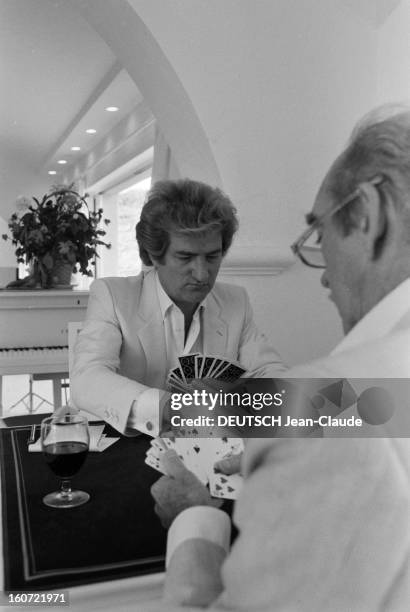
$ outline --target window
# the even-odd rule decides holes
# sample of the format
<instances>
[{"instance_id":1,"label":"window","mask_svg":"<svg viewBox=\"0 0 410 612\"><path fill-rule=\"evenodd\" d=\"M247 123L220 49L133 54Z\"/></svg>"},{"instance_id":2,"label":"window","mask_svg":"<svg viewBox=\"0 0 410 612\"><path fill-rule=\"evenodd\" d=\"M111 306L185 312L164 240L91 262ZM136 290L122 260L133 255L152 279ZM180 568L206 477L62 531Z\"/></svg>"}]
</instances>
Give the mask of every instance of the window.
<instances>
[{"instance_id":1,"label":"window","mask_svg":"<svg viewBox=\"0 0 410 612\"><path fill-rule=\"evenodd\" d=\"M101 247L98 252L99 256L97 260L96 271L96 277L113 276L127 276L139 274L141 268L141 264L135 232L135 226L139 219L142 207L151 184L151 168L120 183L96 198L96 206L104 209L104 217L110 219L110 224L104 227L108 233L103 239L111 244L111 249Z\"/></svg>"},{"instance_id":2,"label":"window","mask_svg":"<svg viewBox=\"0 0 410 612\"><path fill-rule=\"evenodd\" d=\"M126 276L135 274L140 272L141 266L135 232L135 227L139 220L142 207L144 203L147 192L150 188L151 184L151 175L118 193L118 222L117 237L118 241L117 272L118 276Z\"/></svg>"}]
</instances>

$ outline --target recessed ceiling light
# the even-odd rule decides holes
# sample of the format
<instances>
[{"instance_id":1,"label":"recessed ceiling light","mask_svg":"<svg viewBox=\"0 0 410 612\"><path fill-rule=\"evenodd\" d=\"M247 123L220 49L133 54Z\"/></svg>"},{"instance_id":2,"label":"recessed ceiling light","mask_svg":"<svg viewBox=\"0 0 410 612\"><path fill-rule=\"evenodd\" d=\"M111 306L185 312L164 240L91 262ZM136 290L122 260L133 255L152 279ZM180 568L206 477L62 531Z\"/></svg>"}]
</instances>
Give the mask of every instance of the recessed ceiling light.
<instances>
[{"instance_id":1,"label":"recessed ceiling light","mask_svg":"<svg viewBox=\"0 0 410 612\"><path fill-rule=\"evenodd\" d=\"M109 112L116 112L120 109L118 107L114 106L108 106L110 107L106 107L105 110Z\"/></svg>"},{"instance_id":2,"label":"recessed ceiling light","mask_svg":"<svg viewBox=\"0 0 410 612\"><path fill-rule=\"evenodd\" d=\"M74 151L80 151L81 149L82 148L78 146L75 146L71 147L71 150Z\"/></svg>"},{"instance_id":3,"label":"recessed ceiling light","mask_svg":"<svg viewBox=\"0 0 410 612\"><path fill-rule=\"evenodd\" d=\"M47 174L52 175L56 175L57 173L55 170L51 170L47 172L49 173Z\"/></svg>"},{"instance_id":4,"label":"recessed ceiling light","mask_svg":"<svg viewBox=\"0 0 410 612\"><path fill-rule=\"evenodd\" d=\"M86 133L90 134L94 134L98 131L95 129L91 128L89 129L88 130L87 128Z\"/></svg>"},{"instance_id":5,"label":"recessed ceiling light","mask_svg":"<svg viewBox=\"0 0 410 612\"><path fill-rule=\"evenodd\" d=\"M67 163L68 162L64 159L59 159L57 163L62 165Z\"/></svg>"}]
</instances>

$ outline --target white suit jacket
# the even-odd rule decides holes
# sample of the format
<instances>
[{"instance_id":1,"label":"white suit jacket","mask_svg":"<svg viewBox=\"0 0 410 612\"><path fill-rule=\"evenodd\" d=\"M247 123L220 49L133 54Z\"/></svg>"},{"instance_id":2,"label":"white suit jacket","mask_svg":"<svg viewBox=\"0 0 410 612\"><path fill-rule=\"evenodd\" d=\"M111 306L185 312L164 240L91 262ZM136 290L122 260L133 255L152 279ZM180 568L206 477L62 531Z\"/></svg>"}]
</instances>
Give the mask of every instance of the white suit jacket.
<instances>
[{"instance_id":1,"label":"white suit jacket","mask_svg":"<svg viewBox=\"0 0 410 612\"><path fill-rule=\"evenodd\" d=\"M410 609L410 440L405 438L353 439L282 439L249 439L244 458L245 485L235 507L234 520L239 530L239 536L226 559L221 548L203 539L188 539L175 549L167 573L164 610L189 610L198 608L175 608L170 604L210 605L212 610L292 612L405 612ZM341 347L349 347L322 360L290 370L286 376L301 378L355 378L410 378L410 280L399 289L389 321L377 319L375 312L341 343ZM378 310L378 314L392 304L387 300ZM358 332L366 337L366 341L358 342Z\"/></svg>"},{"instance_id":2,"label":"white suit jacket","mask_svg":"<svg viewBox=\"0 0 410 612\"><path fill-rule=\"evenodd\" d=\"M85 323L75 345L73 370L71 376L71 391L74 404L79 408L97 415L120 431L124 432L132 403L142 391L149 387L164 389L168 372L164 328L156 287L154 273L148 272L135 277L98 279L92 284ZM203 312L203 348L205 354L222 356L234 361L239 361L246 370L249 377L271 377L279 374L285 369L278 355L263 335L259 333L253 320L252 311L246 291L240 287L228 284L217 283L207 297L207 305Z\"/></svg>"}]
</instances>

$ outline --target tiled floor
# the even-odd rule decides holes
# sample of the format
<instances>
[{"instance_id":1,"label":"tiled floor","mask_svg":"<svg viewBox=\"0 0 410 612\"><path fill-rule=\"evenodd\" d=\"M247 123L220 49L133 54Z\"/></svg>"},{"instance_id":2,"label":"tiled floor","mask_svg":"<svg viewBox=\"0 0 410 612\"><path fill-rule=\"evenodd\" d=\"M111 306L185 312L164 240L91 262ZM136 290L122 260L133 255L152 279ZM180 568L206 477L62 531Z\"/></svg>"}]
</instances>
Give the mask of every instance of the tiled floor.
<instances>
[{"instance_id":1,"label":"tiled floor","mask_svg":"<svg viewBox=\"0 0 410 612\"><path fill-rule=\"evenodd\" d=\"M27 397L25 400L26 405L20 401L29 391L29 375L3 376L3 417L25 414L29 413L29 401ZM53 398L52 381L33 381L33 413L50 412L50 403L53 404ZM66 398L64 394L65 391L63 388L63 404L69 399L68 389ZM17 403L17 406L12 406Z\"/></svg>"}]
</instances>

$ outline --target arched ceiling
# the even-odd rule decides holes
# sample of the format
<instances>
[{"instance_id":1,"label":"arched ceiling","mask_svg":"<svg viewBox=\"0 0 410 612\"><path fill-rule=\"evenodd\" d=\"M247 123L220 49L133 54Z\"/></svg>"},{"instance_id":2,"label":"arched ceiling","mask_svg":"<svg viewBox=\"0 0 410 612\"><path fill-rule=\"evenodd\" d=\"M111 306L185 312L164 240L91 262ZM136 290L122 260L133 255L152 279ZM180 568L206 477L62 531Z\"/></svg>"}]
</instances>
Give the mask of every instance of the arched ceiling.
<instances>
[{"instance_id":1,"label":"arched ceiling","mask_svg":"<svg viewBox=\"0 0 410 612\"><path fill-rule=\"evenodd\" d=\"M152 111L182 173L218 184L220 179L208 140L190 100L168 60L129 2L122 0L0 0L0 84L2 93L0 104L0 154L4 160L18 159L22 168L31 167L34 171L46 174L51 168L63 177L69 167L56 164L60 158L73 163L90 150L144 99ZM104 110L107 105L119 106L119 113L109 113ZM88 126L98 131L93 137L84 133ZM81 146L81 152L71 152L71 146Z\"/></svg>"},{"instance_id":2,"label":"arched ceiling","mask_svg":"<svg viewBox=\"0 0 410 612\"><path fill-rule=\"evenodd\" d=\"M135 83L121 66L107 44L67 0L0 0L0 142L2 156L20 160L22 166L28 165L45 174L50 169L62 170L56 160L63 158L70 162L90 149L143 99ZM113 113L105 111L106 106L118 106L120 111ZM95 128L98 133L92 136L85 133L87 127ZM71 146L81 146L81 152L71 152Z\"/></svg>"}]
</instances>

